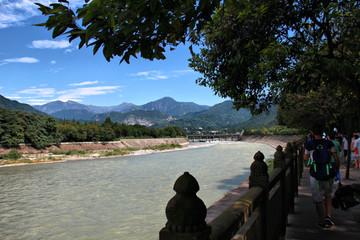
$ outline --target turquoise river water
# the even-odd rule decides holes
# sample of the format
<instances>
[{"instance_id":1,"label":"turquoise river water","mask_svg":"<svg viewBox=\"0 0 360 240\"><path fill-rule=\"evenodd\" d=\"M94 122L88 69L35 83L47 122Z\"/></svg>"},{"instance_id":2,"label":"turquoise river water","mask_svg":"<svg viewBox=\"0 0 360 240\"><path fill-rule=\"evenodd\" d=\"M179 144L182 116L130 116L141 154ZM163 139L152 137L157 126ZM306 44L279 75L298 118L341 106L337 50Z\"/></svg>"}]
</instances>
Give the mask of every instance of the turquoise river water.
<instances>
[{"instance_id":1,"label":"turquoise river water","mask_svg":"<svg viewBox=\"0 0 360 240\"><path fill-rule=\"evenodd\" d=\"M249 168L253 160L253 155L259 150L263 152L266 158L271 158L276 150L270 146L257 143L235 142L220 142L206 147L147 155L88 160L74 161L0 168L0 239L5 240L103 240L118 239L122 240L141 239L147 240L158 239L159 230L166 224L165 208L168 202L175 194L172 188L177 178L187 171L197 179L201 188L197 194L204 202L207 207L219 199L230 190L234 188L249 177Z\"/></svg>"}]
</instances>

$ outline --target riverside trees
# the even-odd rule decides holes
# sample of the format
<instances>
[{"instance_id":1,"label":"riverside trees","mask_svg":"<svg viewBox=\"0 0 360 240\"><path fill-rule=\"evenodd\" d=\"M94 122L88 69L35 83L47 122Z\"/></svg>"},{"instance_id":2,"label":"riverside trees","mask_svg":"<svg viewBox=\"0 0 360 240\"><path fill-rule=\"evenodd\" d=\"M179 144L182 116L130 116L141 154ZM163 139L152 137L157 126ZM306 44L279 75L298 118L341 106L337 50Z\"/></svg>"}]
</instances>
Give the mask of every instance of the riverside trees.
<instances>
[{"instance_id":1,"label":"riverside trees","mask_svg":"<svg viewBox=\"0 0 360 240\"><path fill-rule=\"evenodd\" d=\"M54 118L37 114L33 114L21 111L12 111L4 108L0 108L0 144L5 147L11 147L23 143L31 144L34 148L44 148L53 144L57 144L61 142L103 141L112 141L121 138L141 138L182 137L186 135L179 127L169 127L157 129L152 129L139 125L128 125L111 122L109 118L103 124L97 123L82 123L78 121L72 121L64 120L56 121Z\"/></svg>"},{"instance_id":2,"label":"riverside trees","mask_svg":"<svg viewBox=\"0 0 360 240\"><path fill-rule=\"evenodd\" d=\"M80 38L79 46L93 46L95 54L101 47L105 57L108 61L115 56L120 56L122 61L129 62L131 56L135 57L140 56L147 59L164 59L165 46L174 47L186 41L200 45L200 53L194 53L190 62L191 67L202 74L196 83L209 87L219 96L232 98L237 109L244 107L248 108L255 114L268 110L271 105L280 103L283 108L287 107L286 102L291 94L305 95L323 88L336 89L348 97L342 99L350 112L360 104L359 56L360 2L353 0L318 0L314 1L292 0L273 0L177 1L144 0L134 1L97 0L89 1L75 12L67 5L67 1L59 0L59 3L46 6L38 4L43 14L49 16L47 21L39 25L53 31L53 37L68 33L69 41ZM347 116L355 119L360 119L358 111L356 115Z\"/></svg>"}]
</instances>

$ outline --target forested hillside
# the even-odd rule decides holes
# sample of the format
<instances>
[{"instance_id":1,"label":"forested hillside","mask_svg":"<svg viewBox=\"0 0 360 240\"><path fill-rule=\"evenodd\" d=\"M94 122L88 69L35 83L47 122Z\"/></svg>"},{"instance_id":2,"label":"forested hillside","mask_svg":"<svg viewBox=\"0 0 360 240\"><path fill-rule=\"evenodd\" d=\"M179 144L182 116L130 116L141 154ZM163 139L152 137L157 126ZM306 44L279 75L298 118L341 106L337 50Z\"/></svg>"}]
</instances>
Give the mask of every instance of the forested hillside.
<instances>
[{"instance_id":1,"label":"forested hillside","mask_svg":"<svg viewBox=\"0 0 360 240\"><path fill-rule=\"evenodd\" d=\"M42 112L37 110L31 106L27 104L21 103L15 100L11 100L6 98L1 95L0 96L0 108L5 108L11 110L18 110L25 111L30 113L45 114Z\"/></svg>"},{"instance_id":2,"label":"forested hillside","mask_svg":"<svg viewBox=\"0 0 360 240\"><path fill-rule=\"evenodd\" d=\"M14 111L3 108L0 108L0 144L4 147L8 147L15 146L21 143L31 144L34 148L42 148L63 142L103 141L111 141L123 138L132 138L151 137L155 138L166 137L173 137L186 136L179 127L170 127L159 129L150 129L140 125L135 125L131 126L112 122L108 117L103 124L95 123L82 123L78 121L57 121L52 117L15 110Z\"/></svg>"},{"instance_id":3,"label":"forested hillside","mask_svg":"<svg viewBox=\"0 0 360 240\"><path fill-rule=\"evenodd\" d=\"M138 124L146 126L151 126L157 123L166 122L168 122L169 117L170 116L165 113L159 111L151 110L153 111L135 110L135 111L127 112L126 113L114 112L99 114L96 115L91 118L92 121L101 122L99 123L103 122L107 119L105 118L109 118L114 122L123 123L131 125Z\"/></svg>"},{"instance_id":4,"label":"forested hillside","mask_svg":"<svg viewBox=\"0 0 360 240\"><path fill-rule=\"evenodd\" d=\"M213 130L221 128L225 128L231 126L241 123L250 119L251 117L250 111L246 109L242 109L238 110L233 109L233 103L230 101L226 101L215 105L207 110L201 112L195 113L190 113L186 115L181 119L175 120L165 124L155 125L156 127L161 126L178 126L191 132L198 130L200 128L204 129Z\"/></svg>"}]
</instances>

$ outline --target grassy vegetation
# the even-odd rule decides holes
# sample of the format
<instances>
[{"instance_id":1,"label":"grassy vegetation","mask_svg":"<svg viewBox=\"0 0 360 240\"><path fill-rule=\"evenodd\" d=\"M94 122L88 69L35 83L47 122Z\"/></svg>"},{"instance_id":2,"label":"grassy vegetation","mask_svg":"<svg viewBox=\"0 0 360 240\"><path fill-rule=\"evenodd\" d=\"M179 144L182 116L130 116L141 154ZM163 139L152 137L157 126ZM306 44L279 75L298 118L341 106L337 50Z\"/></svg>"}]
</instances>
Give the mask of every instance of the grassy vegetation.
<instances>
[{"instance_id":1,"label":"grassy vegetation","mask_svg":"<svg viewBox=\"0 0 360 240\"><path fill-rule=\"evenodd\" d=\"M144 150L158 150L160 151L169 149L182 148L182 145L178 144L162 144L164 145L160 145L151 147L146 147L142 149Z\"/></svg>"},{"instance_id":2,"label":"grassy vegetation","mask_svg":"<svg viewBox=\"0 0 360 240\"><path fill-rule=\"evenodd\" d=\"M74 150L64 151L55 150L51 151L52 154L59 155L66 155L70 156L79 155L84 155L92 153L92 151L75 150L73 149Z\"/></svg>"},{"instance_id":3,"label":"grassy vegetation","mask_svg":"<svg viewBox=\"0 0 360 240\"><path fill-rule=\"evenodd\" d=\"M11 149L7 154L0 154L0 165L4 165L24 163L38 163L54 161L59 161L69 156L78 156L85 157L89 156L89 157L93 154L98 153L98 157L102 157L121 156L129 154L136 151L143 150L152 150L161 151L169 149L181 148L183 146L179 144L165 144L151 147L139 148L131 148L117 149L110 151L105 151L97 152L93 151L73 150L66 151L54 150L49 153L52 155L42 156L37 156L33 153L30 154L35 155L35 159L31 159L25 156L19 152L15 149Z\"/></svg>"},{"instance_id":4,"label":"grassy vegetation","mask_svg":"<svg viewBox=\"0 0 360 240\"><path fill-rule=\"evenodd\" d=\"M17 160L20 159L22 156L23 155L16 150L17 149L11 148L9 152L5 154L1 154L0 156L0 160L1 159Z\"/></svg>"},{"instance_id":5,"label":"grassy vegetation","mask_svg":"<svg viewBox=\"0 0 360 240\"><path fill-rule=\"evenodd\" d=\"M274 159L269 159L264 162L267 164L268 168L268 173L270 173L273 169L274 163Z\"/></svg>"}]
</instances>

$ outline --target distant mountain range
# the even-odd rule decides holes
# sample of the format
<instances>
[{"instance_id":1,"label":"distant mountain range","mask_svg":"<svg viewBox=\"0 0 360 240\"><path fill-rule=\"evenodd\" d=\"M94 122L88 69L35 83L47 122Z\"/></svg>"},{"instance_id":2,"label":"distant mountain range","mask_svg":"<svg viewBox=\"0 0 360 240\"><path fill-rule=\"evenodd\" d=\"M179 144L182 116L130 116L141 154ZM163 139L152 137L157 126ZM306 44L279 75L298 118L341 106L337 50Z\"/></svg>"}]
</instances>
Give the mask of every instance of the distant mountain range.
<instances>
[{"instance_id":1,"label":"distant mountain range","mask_svg":"<svg viewBox=\"0 0 360 240\"><path fill-rule=\"evenodd\" d=\"M129 112L137 110L149 111L153 110L163 112L169 115L180 116L184 115L190 112L197 112L205 110L210 108L210 106L199 105L192 102L178 102L173 99L169 97L164 97L164 98L138 106L134 104L128 103L123 103L119 105L115 106L99 107L100 106L85 105L72 101L63 102L61 101L56 101L52 102L42 105L38 105L32 106L38 110L44 112L50 115L57 113L57 117L61 115L59 112L66 110L81 110L85 109L94 114L99 114L113 112ZM65 113L64 117L68 117L69 111ZM76 111L74 111L74 117L76 118Z\"/></svg>"},{"instance_id":2,"label":"distant mountain range","mask_svg":"<svg viewBox=\"0 0 360 240\"><path fill-rule=\"evenodd\" d=\"M33 107L38 110L46 113L50 115L56 114L57 116L61 116L61 112L65 111L64 112L64 117L67 118L69 113L71 113L72 112L68 110L86 110L94 115L95 114L96 114L115 111L120 112L132 107L136 107L134 104L126 103L125 102L119 105L113 106L105 106L103 107L99 106L87 105L81 104L77 102L68 100L67 102L57 101L50 102L46 104L42 105L34 105ZM74 113L75 119L79 117L76 117L77 111L74 111L73 115Z\"/></svg>"},{"instance_id":3,"label":"distant mountain range","mask_svg":"<svg viewBox=\"0 0 360 240\"><path fill-rule=\"evenodd\" d=\"M0 108L5 108L11 110L18 110L25 111L31 113L41 114L44 115L44 113L43 112L38 110L27 104L21 103L15 100L11 100L6 98L1 95L0 96Z\"/></svg>"},{"instance_id":4,"label":"distant mountain range","mask_svg":"<svg viewBox=\"0 0 360 240\"><path fill-rule=\"evenodd\" d=\"M39 114L47 114L56 118L61 119L104 122L108 116L112 121L132 125L137 124L154 127L178 126L182 128L193 129L210 129L227 128L231 129L235 126L238 126L235 128L268 125L272 125L276 123L275 118L276 110L271 111L270 115L262 114L258 116L252 117L249 110L245 109L235 110L231 101L225 101L222 103L211 106L199 105L192 102L178 102L171 98L167 97L138 106L130 103L123 103L119 105L105 107L81 104L73 101L61 102L63 101L56 101L41 105L32 106L8 99L0 95L0 107L6 108L12 110L16 109Z\"/></svg>"}]
</instances>

